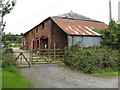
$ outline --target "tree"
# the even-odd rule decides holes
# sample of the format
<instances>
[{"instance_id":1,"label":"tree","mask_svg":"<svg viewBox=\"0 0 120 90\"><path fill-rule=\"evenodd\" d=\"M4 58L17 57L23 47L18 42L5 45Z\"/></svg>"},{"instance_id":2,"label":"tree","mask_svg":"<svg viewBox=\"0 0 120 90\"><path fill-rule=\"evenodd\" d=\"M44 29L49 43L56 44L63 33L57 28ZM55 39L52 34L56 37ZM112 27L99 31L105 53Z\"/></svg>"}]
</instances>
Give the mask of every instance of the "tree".
<instances>
[{"instance_id":1,"label":"tree","mask_svg":"<svg viewBox=\"0 0 120 90\"><path fill-rule=\"evenodd\" d=\"M10 13L10 12L13 8L15 5L16 0L11 0L13 1L9 0L0 0L0 35L1 35L3 31L5 26L5 21L4 23L3 18L6 14Z\"/></svg>"},{"instance_id":2,"label":"tree","mask_svg":"<svg viewBox=\"0 0 120 90\"><path fill-rule=\"evenodd\" d=\"M21 40L22 42L21 38L22 40L21 35L8 34L2 34L2 39L3 37L2 41L3 43L7 41L9 41L11 43L22 43Z\"/></svg>"},{"instance_id":3,"label":"tree","mask_svg":"<svg viewBox=\"0 0 120 90\"><path fill-rule=\"evenodd\" d=\"M2 39L2 35L5 25L5 21L4 23L3 18L6 14L10 13L10 12L13 8L15 5L16 0L0 0L0 60L2 60L2 41L1 43Z\"/></svg>"},{"instance_id":4,"label":"tree","mask_svg":"<svg viewBox=\"0 0 120 90\"><path fill-rule=\"evenodd\" d=\"M118 23L112 20L109 24L108 28L104 30L103 37L103 44L106 45L110 46L114 48L120 48L120 25L118 24L116 24Z\"/></svg>"}]
</instances>

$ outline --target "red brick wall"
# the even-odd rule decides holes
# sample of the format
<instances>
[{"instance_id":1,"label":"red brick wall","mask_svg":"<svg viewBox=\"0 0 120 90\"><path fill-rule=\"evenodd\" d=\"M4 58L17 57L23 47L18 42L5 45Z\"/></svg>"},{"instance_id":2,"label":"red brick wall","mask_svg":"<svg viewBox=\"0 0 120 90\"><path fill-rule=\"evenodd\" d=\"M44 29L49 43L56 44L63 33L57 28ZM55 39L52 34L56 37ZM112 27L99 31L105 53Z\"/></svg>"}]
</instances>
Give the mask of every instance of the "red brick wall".
<instances>
[{"instance_id":1,"label":"red brick wall","mask_svg":"<svg viewBox=\"0 0 120 90\"><path fill-rule=\"evenodd\" d=\"M23 49L28 50L29 50L30 46L29 40L30 41L29 35L31 34L27 33L28 34L24 35L22 40L24 41L22 41L24 45L23 44Z\"/></svg>"},{"instance_id":2,"label":"red brick wall","mask_svg":"<svg viewBox=\"0 0 120 90\"><path fill-rule=\"evenodd\" d=\"M25 35L23 36L26 36L25 39L26 44L24 48L23 49L29 50L33 49L32 42L33 44L33 41L35 46L36 44L37 43L35 39L40 40L40 38L44 36L48 37L48 49L49 49L53 48L53 44L56 43L56 48L65 48L63 47L67 46L67 34L64 33L63 30L60 29L51 19L52 18L49 18L44 21L44 25L43 26L43 22L34 28ZM40 44L42 42L39 42L39 46ZM36 45L35 48L36 50Z\"/></svg>"},{"instance_id":3,"label":"red brick wall","mask_svg":"<svg viewBox=\"0 0 120 90\"><path fill-rule=\"evenodd\" d=\"M30 50L33 49L32 43L34 42L35 44L36 45L37 42L36 41L35 39L39 39L40 40L41 37L45 36L48 37L48 48L51 48L51 19L50 18L48 19L44 22L44 28L43 25L41 24L32 29L31 31L28 32L28 33L25 35L24 36L27 36L25 38L26 44L27 42L29 43L27 45L25 45L25 48L23 48L27 50L27 45L28 45L28 50ZM36 46L35 47L36 48ZM35 42L34 41L35 41ZM40 44L40 43L39 43Z\"/></svg>"},{"instance_id":4,"label":"red brick wall","mask_svg":"<svg viewBox=\"0 0 120 90\"><path fill-rule=\"evenodd\" d=\"M52 49L54 47L53 44L54 42L56 44L56 48L63 48L67 46L68 46L67 38L67 34L55 23L53 21L52 26Z\"/></svg>"}]
</instances>

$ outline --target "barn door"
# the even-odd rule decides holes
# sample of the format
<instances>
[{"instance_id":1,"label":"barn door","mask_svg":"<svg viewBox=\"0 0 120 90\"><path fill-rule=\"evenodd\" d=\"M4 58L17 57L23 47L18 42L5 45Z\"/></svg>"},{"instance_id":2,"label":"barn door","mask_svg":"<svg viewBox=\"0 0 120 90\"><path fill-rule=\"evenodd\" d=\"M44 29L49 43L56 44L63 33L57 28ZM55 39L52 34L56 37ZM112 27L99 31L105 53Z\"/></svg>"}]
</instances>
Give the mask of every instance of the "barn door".
<instances>
[{"instance_id":1,"label":"barn door","mask_svg":"<svg viewBox=\"0 0 120 90\"><path fill-rule=\"evenodd\" d=\"M45 36L41 38L40 41L40 49L48 49L48 37Z\"/></svg>"},{"instance_id":2,"label":"barn door","mask_svg":"<svg viewBox=\"0 0 120 90\"><path fill-rule=\"evenodd\" d=\"M35 39L33 42L33 49L39 49L39 39Z\"/></svg>"}]
</instances>

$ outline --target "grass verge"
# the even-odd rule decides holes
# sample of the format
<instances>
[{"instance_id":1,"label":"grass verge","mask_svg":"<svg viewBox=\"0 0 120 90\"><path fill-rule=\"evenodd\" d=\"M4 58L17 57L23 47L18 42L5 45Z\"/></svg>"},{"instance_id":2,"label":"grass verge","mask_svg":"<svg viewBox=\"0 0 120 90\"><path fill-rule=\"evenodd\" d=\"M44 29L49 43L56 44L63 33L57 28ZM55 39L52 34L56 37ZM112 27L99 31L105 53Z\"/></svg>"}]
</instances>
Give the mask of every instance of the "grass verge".
<instances>
[{"instance_id":1,"label":"grass verge","mask_svg":"<svg viewBox=\"0 0 120 90\"><path fill-rule=\"evenodd\" d=\"M92 75L104 77L105 77L118 76L118 71L109 70L105 71L101 71L93 72Z\"/></svg>"},{"instance_id":2,"label":"grass verge","mask_svg":"<svg viewBox=\"0 0 120 90\"><path fill-rule=\"evenodd\" d=\"M107 77L118 76L118 74L119 76L118 71L114 71L110 69L106 70L107 71L103 70L99 70L91 73L90 75L103 77ZM59 66L59 67L67 69L72 69L70 67L64 64L62 65ZM77 70L79 71L85 73L83 71ZM73 68L73 70L74 70L74 69Z\"/></svg>"},{"instance_id":3,"label":"grass verge","mask_svg":"<svg viewBox=\"0 0 120 90\"><path fill-rule=\"evenodd\" d=\"M32 88L32 85L29 83L31 82L29 82L24 78L26 77L21 76L17 69L14 67L10 67L3 69L2 74L2 88ZM9 68L9 69L8 70L8 68Z\"/></svg>"},{"instance_id":4,"label":"grass verge","mask_svg":"<svg viewBox=\"0 0 120 90\"><path fill-rule=\"evenodd\" d=\"M70 69L72 69L70 67L64 64L58 66L61 68Z\"/></svg>"}]
</instances>

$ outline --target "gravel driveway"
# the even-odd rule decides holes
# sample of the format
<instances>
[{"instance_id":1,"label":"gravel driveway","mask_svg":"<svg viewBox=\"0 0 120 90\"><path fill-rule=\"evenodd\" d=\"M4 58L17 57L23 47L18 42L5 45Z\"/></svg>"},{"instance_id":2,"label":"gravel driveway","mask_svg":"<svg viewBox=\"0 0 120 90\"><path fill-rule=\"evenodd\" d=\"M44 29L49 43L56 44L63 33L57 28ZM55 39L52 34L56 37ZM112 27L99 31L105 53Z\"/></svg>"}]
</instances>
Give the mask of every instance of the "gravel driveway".
<instances>
[{"instance_id":1,"label":"gravel driveway","mask_svg":"<svg viewBox=\"0 0 120 90\"><path fill-rule=\"evenodd\" d=\"M59 65L53 64L37 64L39 65L34 65L30 68L21 68L19 69L22 75L26 77L28 81L30 81L36 89L37 88L117 88L118 86L118 79L117 77L105 78L95 77L88 75L80 73L81 72L74 71L67 69L59 67Z\"/></svg>"},{"instance_id":2,"label":"gravel driveway","mask_svg":"<svg viewBox=\"0 0 120 90\"><path fill-rule=\"evenodd\" d=\"M30 68L19 68L21 74L26 77L26 79L32 83L35 89L36 88L118 88L118 77L116 76L117 77L112 77L104 78L92 76L78 72L79 71L74 71L72 70L59 67L59 65L55 64L35 64Z\"/></svg>"}]
</instances>

